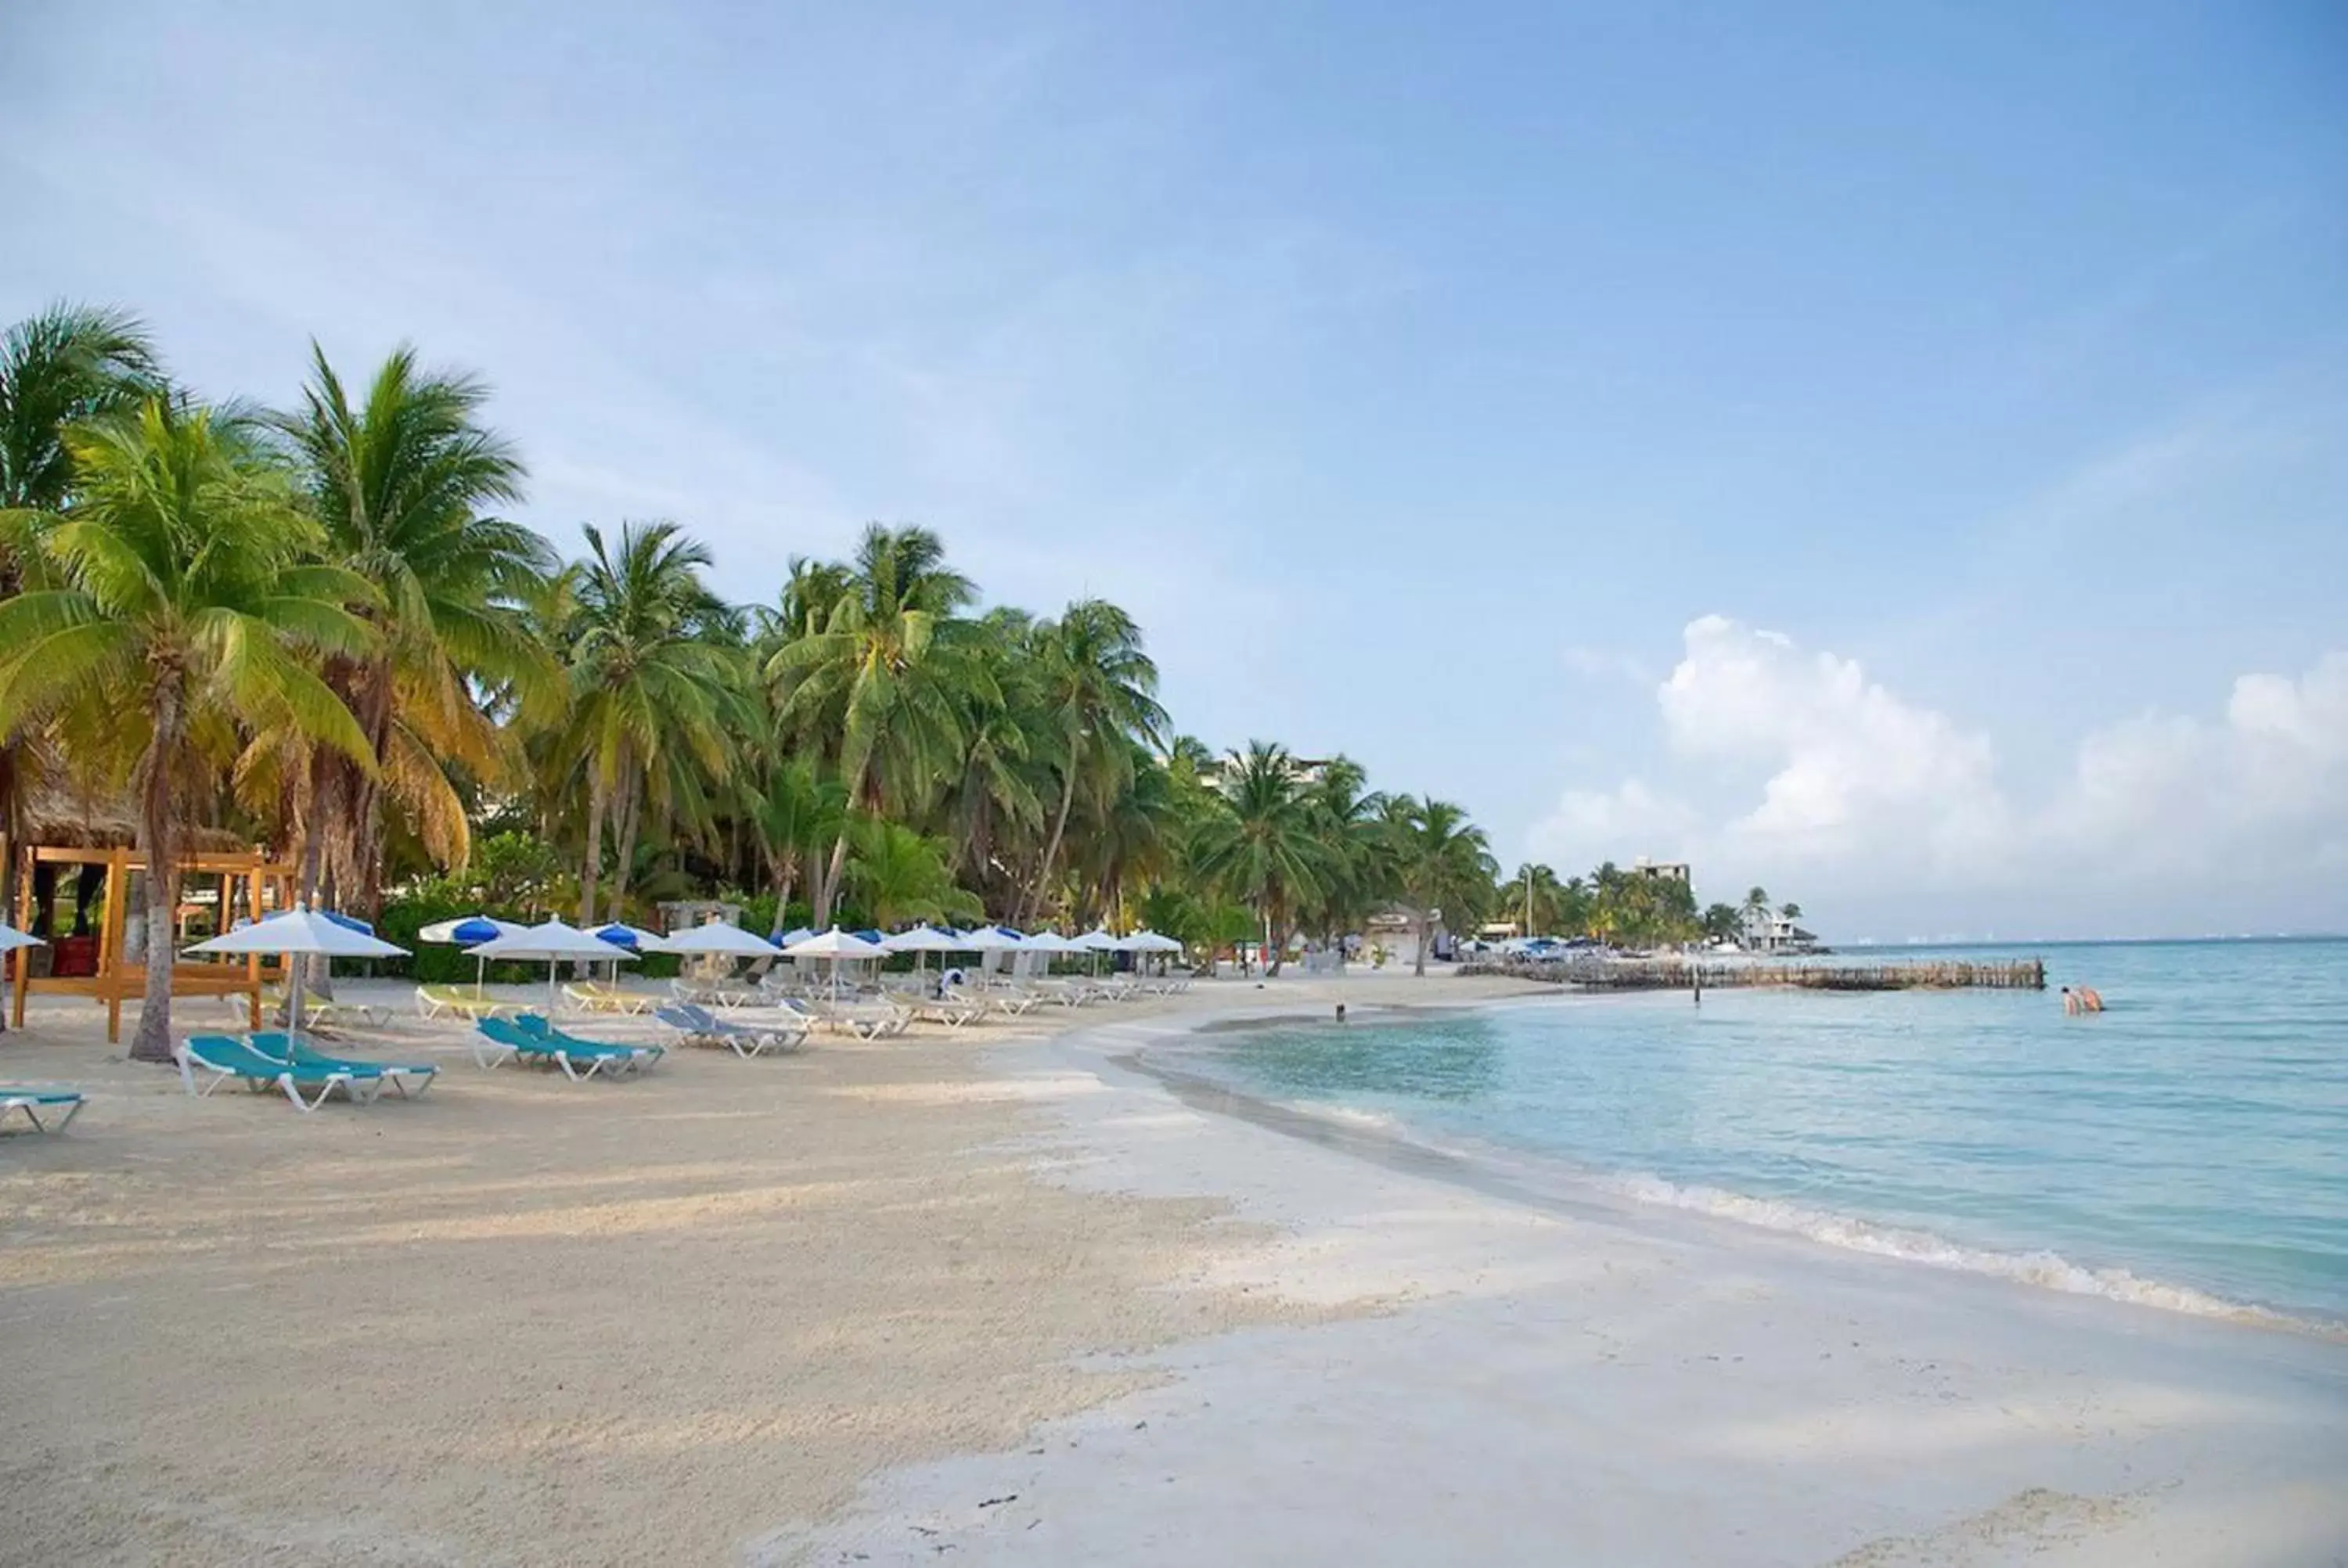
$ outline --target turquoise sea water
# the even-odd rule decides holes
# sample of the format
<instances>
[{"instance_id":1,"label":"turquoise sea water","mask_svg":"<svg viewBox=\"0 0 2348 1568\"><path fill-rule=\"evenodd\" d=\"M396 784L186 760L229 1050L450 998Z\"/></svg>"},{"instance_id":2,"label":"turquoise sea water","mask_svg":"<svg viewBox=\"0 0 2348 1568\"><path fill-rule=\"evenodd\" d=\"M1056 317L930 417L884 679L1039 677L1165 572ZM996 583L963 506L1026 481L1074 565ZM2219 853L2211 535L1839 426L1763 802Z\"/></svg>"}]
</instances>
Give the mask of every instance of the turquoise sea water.
<instances>
[{"instance_id":1,"label":"turquoise sea water","mask_svg":"<svg viewBox=\"0 0 2348 1568\"><path fill-rule=\"evenodd\" d=\"M2049 962L2048 991L1860 994L1713 989L1696 1009L1685 992L1571 998L1386 1022L1281 1027L1220 1038L1193 1059L1205 1071L1264 1097L1393 1121L1407 1132L1561 1163L1640 1197L1807 1233L1833 1243L2204 1312L2250 1305L2337 1323L2348 1320L2348 940L2075 945L1967 951L1963 958L2042 954ZM2054 986L2092 984L2109 1009L2097 1017L2066 1018Z\"/></svg>"}]
</instances>

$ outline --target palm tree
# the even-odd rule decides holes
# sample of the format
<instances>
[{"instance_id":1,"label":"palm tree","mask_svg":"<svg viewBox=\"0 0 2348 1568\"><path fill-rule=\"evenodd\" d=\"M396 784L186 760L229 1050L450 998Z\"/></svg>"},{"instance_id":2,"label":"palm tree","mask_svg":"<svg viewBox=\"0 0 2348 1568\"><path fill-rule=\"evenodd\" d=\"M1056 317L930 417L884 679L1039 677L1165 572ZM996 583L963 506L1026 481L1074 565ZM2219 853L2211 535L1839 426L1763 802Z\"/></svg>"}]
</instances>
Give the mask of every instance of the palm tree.
<instances>
[{"instance_id":1,"label":"palm tree","mask_svg":"<svg viewBox=\"0 0 2348 1568\"><path fill-rule=\"evenodd\" d=\"M593 526L584 529L590 551L578 578L575 606L566 632L571 707L558 754L586 770L588 794L580 907L582 927L595 923L605 815L616 812L619 828L613 907L624 898L644 806L668 803L691 784L677 770L690 764L717 775L727 766L735 652L724 636L735 612L706 588L699 574L712 558L673 523L623 524L614 550Z\"/></svg>"},{"instance_id":2,"label":"palm tree","mask_svg":"<svg viewBox=\"0 0 2348 1568\"><path fill-rule=\"evenodd\" d=\"M67 500L73 479L66 433L77 425L131 407L163 390L160 367L142 323L124 312L59 303L0 333L0 509L55 510ZM0 592L11 589L14 583L0 582Z\"/></svg>"},{"instance_id":3,"label":"palm tree","mask_svg":"<svg viewBox=\"0 0 2348 1568\"><path fill-rule=\"evenodd\" d=\"M1771 910L1771 901L1765 888L1757 885L1749 889L1743 902L1742 908L1746 928L1748 935L1756 933L1766 935Z\"/></svg>"},{"instance_id":4,"label":"palm tree","mask_svg":"<svg viewBox=\"0 0 2348 1568\"><path fill-rule=\"evenodd\" d=\"M1334 940L1365 918L1377 904L1392 895L1395 880L1391 841L1385 829L1385 818L1391 803L1386 795L1368 789L1365 769L1342 753L1327 762L1306 791L1328 862L1310 916L1323 936Z\"/></svg>"},{"instance_id":5,"label":"palm tree","mask_svg":"<svg viewBox=\"0 0 2348 1568\"><path fill-rule=\"evenodd\" d=\"M1492 896L1496 869L1484 832L1469 824L1463 809L1453 804L1430 798L1423 803L1399 796L1391 814L1400 885L1413 910L1417 938L1414 974L1422 978L1437 910L1454 931L1468 928Z\"/></svg>"},{"instance_id":6,"label":"palm tree","mask_svg":"<svg viewBox=\"0 0 2348 1568\"><path fill-rule=\"evenodd\" d=\"M1522 934L1529 937L1561 929L1566 890L1552 868L1541 863L1520 864L1513 879L1502 891L1503 900L1520 917Z\"/></svg>"},{"instance_id":7,"label":"palm tree","mask_svg":"<svg viewBox=\"0 0 2348 1568\"><path fill-rule=\"evenodd\" d=\"M846 818L846 793L837 782L822 777L812 764L803 759L789 759L771 764L764 791L753 804L755 821L777 903L777 920L781 920L803 866L835 840Z\"/></svg>"},{"instance_id":8,"label":"palm tree","mask_svg":"<svg viewBox=\"0 0 2348 1568\"><path fill-rule=\"evenodd\" d=\"M1155 664L1143 651L1140 629L1127 612L1104 600L1089 599L1071 603L1058 620L1039 623L1034 633L1044 704L1059 743L1060 796L1043 860L1018 918L1023 927L1041 906L1057 862L1080 778L1090 774L1105 795L1129 782L1133 742L1157 743L1167 716L1155 697L1158 677Z\"/></svg>"},{"instance_id":9,"label":"palm tree","mask_svg":"<svg viewBox=\"0 0 2348 1568\"><path fill-rule=\"evenodd\" d=\"M147 908L145 1001L129 1054L138 1061L168 1061L181 796L175 781L196 769L191 744L201 728L221 723L300 730L369 768L373 753L353 714L303 660L307 651L357 660L372 651L370 629L345 606L370 602L373 590L356 574L315 561L321 539L247 426L156 397L132 412L74 429L66 438L77 491L69 512L48 515L19 538L39 554L47 585L0 604L0 736L72 706L103 712L109 728L137 736L130 784L138 794Z\"/></svg>"},{"instance_id":10,"label":"palm tree","mask_svg":"<svg viewBox=\"0 0 2348 1568\"><path fill-rule=\"evenodd\" d=\"M132 405L162 388L160 368L142 323L124 312L58 303L0 333L0 513L57 510L68 500L73 477L66 434L71 426ZM15 850L26 798L36 790L38 777L58 761L52 750L12 741L0 744L0 911L12 905ZM0 601L15 594L23 584L25 563L5 540L14 530L0 528Z\"/></svg>"},{"instance_id":11,"label":"palm tree","mask_svg":"<svg viewBox=\"0 0 2348 1568\"><path fill-rule=\"evenodd\" d=\"M1192 847L1193 867L1202 879L1222 886L1231 897L1251 907L1263 924L1269 974L1278 975L1288 932L1289 913L1298 902L1317 897L1329 858L1309 801L1302 789L1293 760L1284 746L1251 740L1245 752L1230 753L1219 782L1223 805L1200 824Z\"/></svg>"},{"instance_id":12,"label":"palm tree","mask_svg":"<svg viewBox=\"0 0 2348 1568\"><path fill-rule=\"evenodd\" d=\"M1801 907L1797 903L1788 902L1780 907L1779 914L1789 922L1798 920L1802 915Z\"/></svg>"},{"instance_id":13,"label":"palm tree","mask_svg":"<svg viewBox=\"0 0 2348 1568\"><path fill-rule=\"evenodd\" d=\"M956 886L939 844L902 824L865 817L852 825L850 835L855 846L846 873L866 912L885 929L918 920L933 920L979 913L975 898Z\"/></svg>"},{"instance_id":14,"label":"palm tree","mask_svg":"<svg viewBox=\"0 0 2348 1568\"><path fill-rule=\"evenodd\" d=\"M946 567L938 536L922 528L891 530L876 524L866 528L854 560L838 578L822 580L839 589L827 608L809 595L808 620L821 619L785 641L766 663L784 723L830 756L853 805L875 815L891 808L911 816L955 769L963 750L962 702L966 693L990 692L994 680L976 655L973 624L956 618L977 593L970 579ZM817 925L827 920L850 843L842 830L816 894Z\"/></svg>"},{"instance_id":15,"label":"palm tree","mask_svg":"<svg viewBox=\"0 0 2348 1568\"><path fill-rule=\"evenodd\" d=\"M365 661L330 660L325 676L358 716L376 764L370 774L324 752L313 771L313 823L304 849L305 892L324 857L340 897L372 911L382 868L382 792L405 808L428 849L445 864L461 864L469 849L466 813L448 770L457 765L477 779L495 779L505 762L497 729L473 698L474 684L519 685L533 697L551 694L554 669L518 606L554 566L545 540L520 526L483 515L485 507L519 499L524 469L510 446L477 421L488 391L472 377L420 371L411 347L393 351L355 408L340 377L314 343L312 377L298 410L275 418L308 472L312 505L326 533L328 555L375 585L379 607L366 612L381 633Z\"/></svg>"}]
</instances>

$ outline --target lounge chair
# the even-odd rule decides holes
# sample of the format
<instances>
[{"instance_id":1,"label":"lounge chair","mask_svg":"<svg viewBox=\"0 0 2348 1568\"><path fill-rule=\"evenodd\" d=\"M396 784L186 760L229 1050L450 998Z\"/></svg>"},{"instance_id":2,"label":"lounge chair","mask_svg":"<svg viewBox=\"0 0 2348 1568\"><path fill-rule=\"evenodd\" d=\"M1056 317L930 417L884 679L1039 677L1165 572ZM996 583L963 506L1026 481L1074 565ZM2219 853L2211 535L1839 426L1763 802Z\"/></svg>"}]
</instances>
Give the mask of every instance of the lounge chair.
<instances>
[{"instance_id":1,"label":"lounge chair","mask_svg":"<svg viewBox=\"0 0 2348 1568\"><path fill-rule=\"evenodd\" d=\"M573 982L562 986L562 995L585 1011L635 1015L648 1011L658 1000L652 994L629 991L594 982Z\"/></svg>"},{"instance_id":2,"label":"lounge chair","mask_svg":"<svg viewBox=\"0 0 2348 1568\"><path fill-rule=\"evenodd\" d=\"M721 980L697 980L680 976L670 981L672 994L677 1001L690 1006L724 1008L728 1009L762 1005L767 998L758 986Z\"/></svg>"},{"instance_id":3,"label":"lounge chair","mask_svg":"<svg viewBox=\"0 0 2348 1568\"><path fill-rule=\"evenodd\" d=\"M793 1050L804 1040L808 1028L793 1014L788 1024L767 1025L746 1024L716 1016L705 1009L687 1003L656 1009L654 1017L686 1042L726 1048L747 1061L771 1048L782 1050Z\"/></svg>"},{"instance_id":4,"label":"lounge chair","mask_svg":"<svg viewBox=\"0 0 2348 1568\"><path fill-rule=\"evenodd\" d=\"M911 1011L884 1001L828 1003L821 1013L824 1020L837 1031L851 1033L861 1039L871 1040L901 1035L913 1020Z\"/></svg>"},{"instance_id":5,"label":"lounge chair","mask_svg":"<svg viewBox=\"0 0 2348 1568\"><path fill-rule=\"evenodd\" d=\"M439 1069L433 1063L384 1063L341 1058L318 1051L304 1041L283 1032L263 1032L246 1036L248 1042L259 1052L294 1063L349 1071L360 1076L374 1075L405 1099L420 1097L437 1078ZM411 1095L410 1080L416 1084Z\"/></svg>"},{"instance_id":6,"label":"lounge chair","mask_svg":"<svg viewBox=\"0 0 2348 1568\"><path fill-rule=\"evenodd\" d=\"M512 1004L493 1000L479 993L444 985L418 985L416 993L420 1016L428 1020L448 1015L475 1021L513 1011Z\"/></svg>"},{"instance_id":7,"label":"lounge chair","mask_svg":"<svg viewBox=\"0 0 2348 1568\"><path fill-rule=\"evenodd\" d=\"M584 1040L557 1030L541 1017L527 1013L515 1020L484 1019L475 1024L478 1034L501 1049L487 1054L475 1045L476 1061L489 1068L507 1059L552 1065L575 1082L600 1074L614 1077L624 1071L638 1071L664 1053L658 1045L634 1046Z\"/></svg>"},{"instance_id":8,"label":"lounge chair","mask_svg":"<svg viewBox=\"0 0 2348 1568\"><path fill-rule=\"evenodd\" d=\"M262 1052L244 1041L221 1035L191 1036L174 1048L185 1087L191 1095L205 1097L225 1081L237 1081L256 1092L278 1088L302 1111L309 1112L337 1089L355 1103L369 1103L381 1091L385 1080L381 1071L361 1072L347 1067L328 1067L289 1061ZM199 1072L211 1074L199 1088L197 1078ZM304 1099L305 1089L314 1091Z\"/></svg>"},{"instance_id":9,"label":"lounge chair","mask_svg":"<svg viewBox=\"0 0 2348 1568\"><path fill-rule=\"evenodd\" d=\"M310 1028L328 1027L355 1020L367 1028L379 1029L390 1023L393 1011L388 1008L373 1003L304 999L304 1024Z\"/></svg>"},{"instance_id":10,"label":"lounge chair","mask_svg":"<svg viewBox=\"0 0 2348 1568\"><path fill-rule=\"evenodd\" d=\"M984 1016L988 1009L983 999L955 995L951 989L938 998L923 999L914 1006L914 1016L918 1020L942 1023L951 1030L959 1030Z\"/></svg>"},{"instance_id":11,"label":"lounge chair","mask_svg":"<svg viewBox=\"0 0 2348 1568\"><path fill-rule=\"evenodd\" d=\"M21 1111L36 1132L61 1133L86 1102L82 1092L71 1089L0 1085L0 1122L5 1122L10 1112ZM44 1113L55 1116L54 1122L44 1122Z\"/></svg>"},{"instance_id":12,"label":"lounge chair","mask_svg":"<svg viewBox=\"0 0 2348 1568\"><path fill-rule=\"evenodd\" d=\"M1007 1017L1022 1017L1045 999L1040 995L1002 985L990 985L982 992L981 999L988 1009Z\"/></svg>"}]
</instances>

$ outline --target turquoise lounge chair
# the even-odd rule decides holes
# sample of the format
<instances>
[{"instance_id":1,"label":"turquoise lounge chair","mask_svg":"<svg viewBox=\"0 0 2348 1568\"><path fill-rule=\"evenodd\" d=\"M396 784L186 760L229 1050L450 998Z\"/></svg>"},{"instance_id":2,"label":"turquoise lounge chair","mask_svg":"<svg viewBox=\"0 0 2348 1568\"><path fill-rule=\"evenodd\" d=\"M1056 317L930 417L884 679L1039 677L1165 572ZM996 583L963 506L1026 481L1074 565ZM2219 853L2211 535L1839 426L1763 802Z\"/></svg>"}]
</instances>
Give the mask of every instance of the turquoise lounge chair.
<instances>
[{"instance_id":1,"label":"turquoise lounge chair","mask_svg":"<svg viewBox=\"0 0 2348 1568\"><path fill-rule=\"evenodd\" d=\"M431 1086L439 1071L437 1065L417 1063L383 1063L342 1058L316 1050L310 1043L283 1032L263 1032L247 1035L247 1041L264 1055L288 1060L294 1063L348 1071L356 1076L375 1076L404 1098L419 1097ZM411 1096L409 1082L412 1079L416 1085Z\"/></svg>"},{"instance_id":2,"label":"turquoise lounge chair","mask_svg":"<svg viewBox=\"0 0 2348 1568\"><path fill-rule=\"evenodd\" d=\"M0 1122L5 1122L9 1112L21 1111L36 1132L52 1133L62 1132L85 1103L85 1098L79 1091L59 1088L0 1085ZM43 1113L61 1112L52 1123L43 1121Z\"/></svg>"},{"instance_id":3,"label":"turquoise lounge chair","mask_svg":"<svg viewBox=\"0 0 2348 1568\"><path fill-rule=\"evenodd\" d=\"M626 1053L629 1060L624 1065L636 1071L654 1064L664 1057L667 1048L658 1043L633 1044L594 1040L567 1033L542 1015L526 1012L519 1015L514 1022L524 1032L536 1039L554 1044L576 1057L583 1053L594 1054Z\"/></svg>"},{"instance_id":4,"label":"turquoise lounge chair","mask_svg":"<svg viewBox=\"0 0 2348 1568\"><path fill-rule=\"evenodd\" d=\"M493 1067L508 1059L553 1065L576 1082L599 1074L613 1076L639 1068L647 1052L656 1057L660 1047L642 1048L582 1040L552 1030L542 1019L535 1019L538 1029L528 1028L522 1020L481 1019L476 1022L477 1036L497 1049L485 1052L478 1042L474 1046L476 1061L484 1067Z\"/></svg>"},{"instance_id":5,"label":"turquoise lounge chair","mask_svg":"<svg viewBox=\"0 0 2348 1568\"><path fill-rule=\"evenodd\" d=\"M381 1091L384 1080L380 1071L362 1073L345 1068L330 1068L290 1061L263 1053L244 1041L225 1036L191 1036L174 1050L189 1093L203 1098L224 1082L237 1080L257 1093L272 1088L281 1089L300 1111L310 1112L337 1089L355 1103L369 1103ZM211 1074L199 1088L197 1078L199 1071ZM314 1091L304 1099L305 1089Z\"/></svg>"}]
</instances>

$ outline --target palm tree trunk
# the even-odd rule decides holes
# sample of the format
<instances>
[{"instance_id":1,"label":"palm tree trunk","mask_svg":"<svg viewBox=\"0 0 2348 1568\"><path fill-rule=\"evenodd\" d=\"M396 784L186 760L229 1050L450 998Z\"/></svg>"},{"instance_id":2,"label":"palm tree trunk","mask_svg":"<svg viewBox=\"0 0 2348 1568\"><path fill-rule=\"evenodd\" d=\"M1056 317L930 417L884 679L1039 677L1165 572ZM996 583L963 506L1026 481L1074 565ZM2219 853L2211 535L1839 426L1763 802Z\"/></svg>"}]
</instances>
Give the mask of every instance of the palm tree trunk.
<instances>
[{"instance_id":1,"label":"palm tree trunk","mask_svg":"<svg viewBox=\"0 0 2348 1568\"><path fill-rule=\"evenodd\" d=\"M1427 950L1431 943L1432 924L1423 908L1415 912L1416 949L1414 969L1414 978L1425 978Z\"/></svg>"},{"instance_id":2,"label":"palm tree trunk","mask_svg":"<svg viewBox=\"0 0 2348 1568\"><path fill-rule=\"evenodd\" d=\"M1062 844L1066 826L1071 811L1076 783L1076 760L1073 753L1065 774L1063 794L1042 865L1026 903L1022 908L1020 925L1022 929L1026 928L1026 921L1038 910Z\"/></svg>"},{"instance_id":3,"label":"palm tree trunk","mask_svg":"<svg viewBox=\"0 0 2348 1568\"><path fill-rule=\"evenodd\" d=\"M850 811L843 815L841 827L831 850L826 868L817 888L813 926L819 931L828 929L850 846L850 831L853 806L860 801L870 781L870 760L860 770L845 794ZM865 802L866 805L877 807L878 802Z\"/></svg>"},{"instance_id":4,"label":"palm tree trunk","mask_svg":"<svg viewBox=\"0 0 2348 1568\"><path fill-rule=\"evenodd\" d=\"M158 1063L170 1062L170 996L173 969L173 930L178 876L170 764L179 746L183 721L182 694L175 675L157 683L153 728L142 779L140 821L141 851L146 864L145 981L140 1015L129 1052L130 1060Z\"/></svg>"},{"instance_id":5,"label":"palm tree trunk","mask_svg":"<svg viewBox=\"0 0 2348 1568\"><path fill-rule=\"evenodd\" d=\"M1268 910L1269 917L1267 938L1270 950L1266 955L1267 965L1266 973L1268 979L1277 978L1284 957L1286 914L1284 896L1276 892L1272 898Z\"/></svg>"},{"instance_id":6,"label":"palm tree trunk","mask_svg":"<svg viewBox=\"0 0 2348 1568\"><path fill-rule=\"evenodd\" d=\"M595 927L597 882L600 866L604 809L604 793L601 771L590 761L590 795L587 811L587 835L581 883L579 917L581 929L592 929Z\"/></svg>"},{"instance_id":7,"label":"palm tree trunk","mask_svg":"<svg viewBox=\"0 0 2348 1568\"><path fill-rule=\"evenodd\" d=\"M844 826L831 849L819 886L814 924L819 930L826 928L829 924L849 848L849 835Z\"/></svg>"},{"instance_id":8,"label":"palm tree trunk","mask_svg":"<svg viewBox=\"0 0 2348 1568\"><path fill-rule=\"evenodd\" d=\"M620 829L612 905L612 917L617 920L624 918L624 901L631 878L633 860L642 813L641 792L635 768L632 765L623 775L623 795L620 804Z\"/></svg>"}]
</instances>

